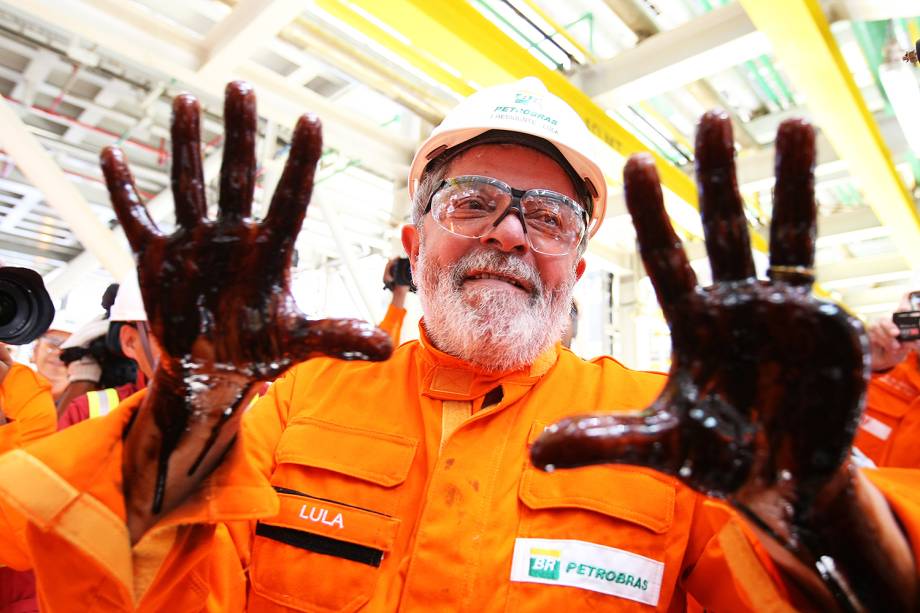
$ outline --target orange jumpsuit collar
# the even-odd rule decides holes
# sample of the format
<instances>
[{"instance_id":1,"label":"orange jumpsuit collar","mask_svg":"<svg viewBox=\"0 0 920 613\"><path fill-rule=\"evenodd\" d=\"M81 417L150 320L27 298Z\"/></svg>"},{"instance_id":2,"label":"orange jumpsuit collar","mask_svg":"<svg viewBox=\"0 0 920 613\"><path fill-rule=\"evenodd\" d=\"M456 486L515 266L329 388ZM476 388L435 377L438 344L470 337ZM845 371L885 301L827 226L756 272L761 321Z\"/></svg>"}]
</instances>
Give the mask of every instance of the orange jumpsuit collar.
<instances>
[{"instance_id":1,"label":"orange jumpsuit collar","mask_svg":"<svg viewBox=\"0 0 920 613\"><path fill-rule=\"evenodd\" d=\"M506 384L517 384L529 387L533 385L557 362L560 344L558 342L545 350L535 361L533 365L516 370L497 372L485 371L459 358L449 355L435 347L428 336L422 319L419 323L419 362L423 369L420 391L422 395L438 400L471 400L482 396L499 385Z\"/></svg>"}]
</instances>

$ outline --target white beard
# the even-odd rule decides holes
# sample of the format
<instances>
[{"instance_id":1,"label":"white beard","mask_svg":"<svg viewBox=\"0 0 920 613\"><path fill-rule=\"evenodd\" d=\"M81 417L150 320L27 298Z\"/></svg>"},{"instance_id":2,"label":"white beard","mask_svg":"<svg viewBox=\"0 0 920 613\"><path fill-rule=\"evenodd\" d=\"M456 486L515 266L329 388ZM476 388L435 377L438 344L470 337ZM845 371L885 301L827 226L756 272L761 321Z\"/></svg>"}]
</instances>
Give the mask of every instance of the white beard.
<instances>
[{"instance_id":1,"label":"white beard","mask_svg":"<svg viewBox=\"0 0 920 613\"><path fill-rule=\"evenodd\" d=\"M446 268L440 269L429 261L425 250L421 247L414 271L424 316L425 328L432 343L440 350L490 372L514 370L531 365L539 355L558 340L569 319L575 276L575 271L556 288L546 289L537 270L520 258L485 248L470 252ZM529 296L521 291L492 287L477 287L463 282L473 269L499 273L526 280L534 288Z\"/></svg>"}]
</instances>

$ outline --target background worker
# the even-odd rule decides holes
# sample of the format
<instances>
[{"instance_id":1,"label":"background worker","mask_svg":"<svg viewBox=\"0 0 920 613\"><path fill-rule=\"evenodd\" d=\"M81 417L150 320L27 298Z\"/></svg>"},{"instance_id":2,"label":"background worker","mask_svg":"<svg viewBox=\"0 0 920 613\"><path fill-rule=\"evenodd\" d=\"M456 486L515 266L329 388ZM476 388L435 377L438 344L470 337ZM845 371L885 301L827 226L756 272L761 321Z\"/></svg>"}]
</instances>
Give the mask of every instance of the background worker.
<instances>
[{"instance_id":1,"label":"background worker","mask_svg":"<svg viewBox=\"0 0 920 613\"><path fill-rule=\"evenodd\" d=\"M136 379L116 386L86 392L83 396L75 398L61 414L58 425L62 429L84 420L106 415L125 398L144 388L155 370L160 351L159 345L149 330L136 275L132 274L121 283L112 306L106 334L107 350L119 358L133 361L136 365Z\"/></svg>"},{"instance_id":2,"label":"background worker","mask_svg":"<svg viewBox=\"0 0 920 613\"><path fill-rule=\"evenodd\" d=\"M24 365L14 362L6 346L0 343L0 454L50 435L56 431L57 417L51 391L51 384L43 377ZM0 613L38 613L39 608L34 576L31 572L14 570L0 564Z\"/></svg>"},{"instance_id":3,"label":"background worker","mask_svg":"<svg viewBox=\"0 0 920 613\"><path fill-rule=\"evenodd\" d=\"M52 327L35 341L31 358L37 372L43 376L51 385L51 392L55 401L61 396L68 384L67 365L62 362L60 358L61 345L71 336L70 331Z\"/></svg>"},{"instance_id":4,"label":"background worker","mask_svg":"<svg viewBox=\"0 0 920 613\"><path fill-rule=\"evenodd\" d=\"M384 318L377 326L389 334L394 346L398 346L400 342L402 326L406 315L405 300L409 292L415 290L411 277L411 273L408 269L408 259L403 257L389 259L385 267L383 278L384 288L390 291L392 296Z\"/></svg>"},{"instance_id":5,"label":"background worker","mask_svg":"<svg viewBox=\"0 0 920 613\"><path fill-rule=\"evenodd\" d=\"M920 341L899 341L900 330L890 318L883 318L872 324L868 330L873 374L868 387L865 410L853 445L878 466L920 468L920 360L918 354ZM897 308L897 313L917 310L910 302L910 294L906 294Z\"/></svg>"},{"instance_id":6,"label":"background worker","mask_svg":"<svg viewBox=\"0 0 920 613\"><path fill-rule=\"evenodd\" d=\"M832 306L806 299L812 242L776 245L769 291L758 293L739 196L734 192L731 126L723 114L704 117L697 146L702 209L716 284L711 292L699 291L684 252L666 220L659 186L648 158L633 159L626 168L627 199L643 257L674 333L674 379L628 370L609 358L586 362L556 347L571 307L571 288L584 271L586 239L604 217L604 175L591 155L593 140L574 111L531 79L478 92L459 106L422 146L411 169L414 224L402 230L425 314L421 342L404 343L387 362L353 363L309 356L382 359L391 353L388 335L351 320L308 321L294 308L285 274L322 148L317 120L306 116L297 125L289 159L264 223L248 221L255 178L256 103L248 84L230 84L226 102L227 135L218 218L207 222L200 161L197 101L182 95L174 103L173 158L187 161L175 169L177 233L167 236L155 227L134 191L122 154L109 149L102 165L121 222L136 252L148 318L164 349L147 394L132 396L109 415L0 459L0 500L6 521L46 525L26 543L0 540L0 557L50 549L36 564L44 604L65 611L79 596L114 610L201 607L190 585L201 584L219 522L230 522L246 572L251 610L415 610L435 604L446 610L533 610L653 607L679 611L691 596L705 608L734 611L781 605L805 592L821 605L833 598L812 569L781 549L772 560L797 581L783 581L736 516L725 510L716 524L708 501L686 485L736 498L774 534L811 537L870 608L914 609L917 575L909 545L884 497L890 498L914 543L920 519L911 472L869 481L846 464L849 428L863 391L861 337L853 320ZM659 463L671 477L647 469L600 465L577 471L539 472L526 461L530 445L566 431L547 427L568 414L601 410L616 412L635 431L652 415L657 429L636 433L633 448L650 455L600 459ZM774 228L782 238L814 235L814 194L806 189L814 164L814 132L793 122L781 128ZM4 484L33 474L64 481L112 539L110 548L66 538L60 511L41 499L58 493L16 491ZM769 363L776 376L765 382L747 375L700 380L712 370L725 375L724 355ZM241 414L254 386L293 366L251 411ZM797 315L797 336L768 334L780 311ZM827 421L822 431L791 421L802 414ZM824 355L809 354L800 341L807 332ZM732 310L740 304L769 316L760 319ZM543 444L541 461L566 449ZM664 384L670 394L643 413ZM823 386L825 373L844 374L833 386ZM827 465L808 464L798 453L829 460ZM681 445L651 439L668 431ZM802 392L787 384L798 380L813 384Z\"/></svg>"},{"instance_id":7,"label":"background worker","mask_svg":"<svg viewBox=\"0 0 920 613\"><path fill-rule=\"evenodd\" d=\"M136 379L136 366L134 362L120 355L117 345L111 347L106 341L111 311L119 286L116 282L108 286L103 294L101 304L104 312L84 323L67 341L62 344L61 359L67 366L68 378L68 385L60 397L55 400L59 415L64 412L73 400L92 390L122 385Z\"/></svg>"}]
</instances>

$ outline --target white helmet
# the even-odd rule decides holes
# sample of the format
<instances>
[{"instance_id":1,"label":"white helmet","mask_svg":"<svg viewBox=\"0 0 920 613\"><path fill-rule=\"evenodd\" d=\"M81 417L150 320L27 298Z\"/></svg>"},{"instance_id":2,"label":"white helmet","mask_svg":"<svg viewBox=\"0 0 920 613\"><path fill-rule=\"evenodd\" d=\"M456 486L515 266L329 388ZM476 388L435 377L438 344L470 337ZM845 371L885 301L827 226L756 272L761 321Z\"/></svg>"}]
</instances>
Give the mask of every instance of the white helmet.
<instances>
[{"instance_id":1,"label":"white helmet","mask_svg":"<svg viewBox=\"0 0 920 613\"><path fill-rule=\"evenodd\" d=\"M111 309L110 321L147 321L147 316L139 287L136 273L132 272L121 281L117 294Z\"/></svg>"},{"instance_id":2,"label":"white helmet","mask_svg":"<svg viewBox=\"0 0 920 613\"><path fill-rule=\"evenodd\" d=\"M556 147L584 182L586 190L594 201L588 230L589 236L595 233L603 219L606 206L606 184L602 170L596 161L600 157L595 139L577 113L566 102L549 92L543 83L536 77L528 77L516 82L482 89L460 102L432 132L416 153L409 171L409 197L413 197L419 185L426 165L445 150L470 140L490 130L502 130L528 134L546 140Z\"/></svg>"},{"instance_id":3,"label":"white helmet","mask_svg":"<svg viewBox=\"0 0 920 613\"><path fill-rule=\"evenodd\" d=\"M63 349L88 346L90 342L97 338L104 336L107 332L109 327L109 320L105 319L103 315L98 315L83 324L61 344L60 348Z\"/></svg>"}]
</instances>

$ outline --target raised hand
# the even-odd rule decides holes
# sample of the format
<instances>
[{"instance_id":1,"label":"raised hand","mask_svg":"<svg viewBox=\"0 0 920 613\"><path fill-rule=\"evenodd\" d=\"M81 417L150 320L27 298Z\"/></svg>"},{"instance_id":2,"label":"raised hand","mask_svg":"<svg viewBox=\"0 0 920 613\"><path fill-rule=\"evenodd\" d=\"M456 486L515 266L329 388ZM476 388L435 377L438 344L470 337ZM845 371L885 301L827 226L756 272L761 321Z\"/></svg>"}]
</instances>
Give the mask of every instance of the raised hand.
<instances>
[{"instance_id":1,"label":"raised hand","mask_svg":"<svg viewBox=\"0 0 920 613\"><path fill-rule=\"evenodd\" d=\"M141 201L122 152L113 146L104 150L100 159L114 207L137 259L139 281L150 325L164 350L147 399L161 436L150 437L144 447L159 446L157 478L153 493L153 514L161 512L170 456L189 428L191 415L211 428L202 445L183 461L183 469L193 475L214 445L222 426L239 411L255 382L275 377L294 363L319 354L348 359L384 360L391 353L389 335L360 320L308 320L297 308L289 290L289 269L295 240L303 222L312 191L315 168L322 152L321 125L315 116L303 115L294 130L291 152L265 218L260 224L250 218L256 175L257 112L254 92L246 82L228 84L225 102L225 137L217 219L208 219L200 149L199 104L190 94L180 95L174 100L172 126L172 181L177 229L169 236L159 230Z\"/></svg>"},{"instance_id":2,"label":"raised hand","mask_svg":"<svg viewBox=\"0 0 920 613\"><path fill-rule=\"evenodd\" d=\"M713 112L702 117L696 142L697 178L707 249L715 283L707 288L699 287L681 244L667 218L657 175L650 155L631 157L624 171L627 204L637 232L640 253L672 332L673 360L667 383L659 398L643 412L629 415L605 414L575 417L553 424L532 447L532 460L540 468L561 468L613 462L647 466L675 476L700 492L725 498L802 561L825 574L835 590L854 590L868 602L879 603L875 576L861 567L869 562L849 559L838 544L828 543L820 510L847 495L851 475L847 458L859 416L868 373L867 342L861 324L840 307L812 296L815 219L813 167L815 162L814 131L803 121L786 121L780 127L776 142L776 183L771 238L769 281L756 280L746 223L735 179L731 125L725 113ZM846 577L835 577L822 558L833 552Z\"/></svg>"}]
</instances>

